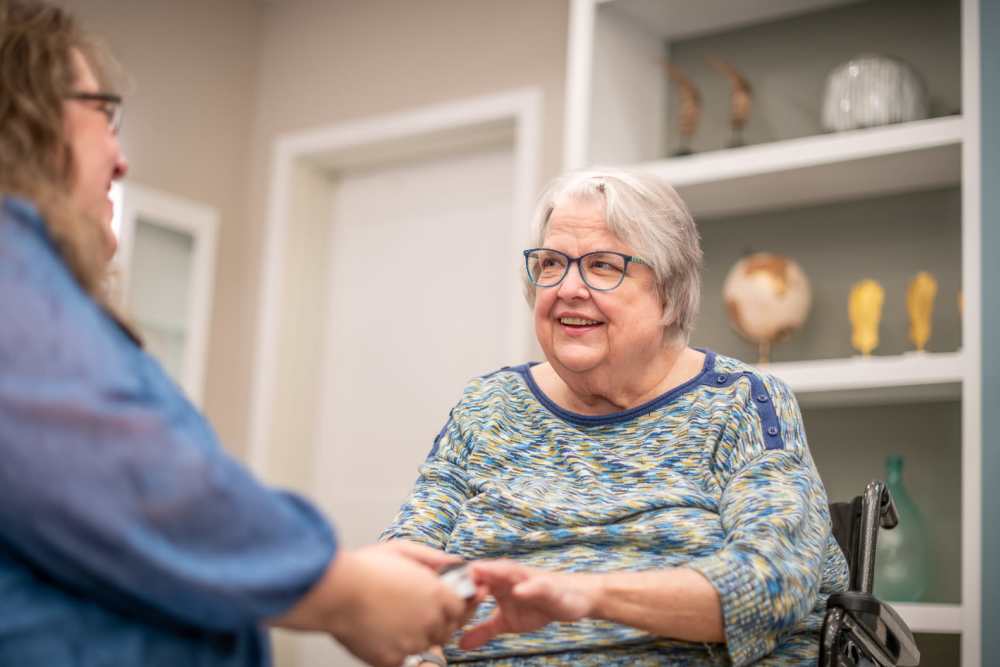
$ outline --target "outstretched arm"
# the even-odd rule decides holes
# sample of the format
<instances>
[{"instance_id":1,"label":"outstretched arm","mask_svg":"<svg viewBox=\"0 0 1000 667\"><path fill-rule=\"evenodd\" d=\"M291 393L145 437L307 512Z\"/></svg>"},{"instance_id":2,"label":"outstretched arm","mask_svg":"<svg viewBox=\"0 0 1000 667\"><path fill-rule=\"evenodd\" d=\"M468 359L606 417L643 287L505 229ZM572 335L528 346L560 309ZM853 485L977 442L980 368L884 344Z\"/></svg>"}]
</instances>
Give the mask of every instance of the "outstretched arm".
<instances>
[{"instance_id":1,"label":"outstretched arm","mask_svg":"<svg viewBox=\"0 0 1000 667\"><path fill-rule=\"evenodd\" d=\"M693 570L682 568L643 572L624 572L600 574L550 572L524 566L508 560L479 562L473 565L473 574L478 582L489 587L497 602L497 610L490 618L465 633L461 642L462 648L471 649L480 646L499 634L532 631L554 621L573 621L586 617L610 621L645 630L653 634L698 642L724 642L722 613L719 595L707 579Z\"/></svg>"},{"instance_id":2,"label":"outstretched arm","mask_svg":"<svg viewBox=\"0 0 1000 667\"><path fill-rule=\"evenodd\" d=\"M398 667L407 655L418 653L431 645L445 642L475 608L456 597L437 575L438 569L459 559L417 544L400 541L391 542L340 553L314 588L288 612L270 621L272 625L294 629L329 632L355 655L371 665Z\"/></svg>"}]
</instances>

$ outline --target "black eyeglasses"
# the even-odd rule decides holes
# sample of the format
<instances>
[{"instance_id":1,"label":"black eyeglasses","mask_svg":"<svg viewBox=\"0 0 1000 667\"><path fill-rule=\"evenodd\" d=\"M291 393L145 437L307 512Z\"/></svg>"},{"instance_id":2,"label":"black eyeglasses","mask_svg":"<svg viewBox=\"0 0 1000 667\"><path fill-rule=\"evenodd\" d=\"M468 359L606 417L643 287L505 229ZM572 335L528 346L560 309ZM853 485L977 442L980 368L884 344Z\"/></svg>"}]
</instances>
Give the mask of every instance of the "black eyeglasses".
<instances>
[{"instance_id":1,"label":"black eyeglasses","mask_svg":"<svg viewBox=\"0 0 1000 667\"><path fill-rule=\"evenodd\" d=\"M96 92L92 93L84 92L72 92L67 97L68 99L84 101L91 101L99 103L98 110L105 114L107 118L109 127L113 133L117 134L121 125L123 105L123 100L121 96L111 93L104 93Z\"/></svg>"},{"instance_id":2,"label":"black eyeglasses","mask_svg":"<svg viewBox=\"0 0 1000 667\"><path fill-rule=\"evenodd\" d=\"M577 264L583 282L592 289L600 291L609 291L618 287L624 280L629 262L650 266L649 262L638 257L612 251L598 251L587 253L579 257L572 257L560 251L544 248L534 248L523 251L526 269L530 280L537 286L545 288L557 286L564 280L572 264Z\"/></svg>"}]
</instances>

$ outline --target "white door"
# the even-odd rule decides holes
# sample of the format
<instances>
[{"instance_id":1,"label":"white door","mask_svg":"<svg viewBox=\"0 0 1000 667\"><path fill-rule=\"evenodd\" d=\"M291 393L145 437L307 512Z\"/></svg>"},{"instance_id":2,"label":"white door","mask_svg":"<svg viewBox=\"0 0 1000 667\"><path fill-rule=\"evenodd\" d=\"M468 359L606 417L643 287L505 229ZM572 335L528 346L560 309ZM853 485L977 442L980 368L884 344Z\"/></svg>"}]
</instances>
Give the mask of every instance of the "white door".
<instances>
[{"instance_id":1,"label":"white door","mask_svg":"<svg viewBox=\"0 0 1000 667\"><path fill-rule=\"evenodd\" d=\"M512 290L520 289L515 276L520 260L512 251L513 152L509 147L353 173L335 185L329 255L329 292L326 357L319 413L315 497L334 520L342 546L354 547L373 542L406 497L435 438L469 378L524 360L512 358L510 308ZM300 654L301 665L357 664L327 641L309 641Z\"/></svg>"}]
</instances>

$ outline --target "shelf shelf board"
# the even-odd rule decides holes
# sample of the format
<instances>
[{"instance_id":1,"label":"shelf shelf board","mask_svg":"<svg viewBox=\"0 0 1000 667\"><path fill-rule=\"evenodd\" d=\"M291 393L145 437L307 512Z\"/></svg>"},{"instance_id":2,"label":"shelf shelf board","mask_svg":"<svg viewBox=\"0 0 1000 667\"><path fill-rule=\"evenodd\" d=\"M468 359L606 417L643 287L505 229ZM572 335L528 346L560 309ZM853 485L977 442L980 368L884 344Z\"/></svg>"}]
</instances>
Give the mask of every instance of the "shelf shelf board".
<instances>
[{"instance_id":1,"label":"shelf shelf board","mask_svg":"<svg viewBox=\"0 0 1000 667\"><path fill-rule=\"evenodd\" d=\"M890 602L891 606L897 611L913 632L936 633L962 633L962 610L961 605L953 604L919 603L912 603Z\"/></svg>"},{"instance_id":2,"label":"shelf shelf board","mask_svg":"<svg viewBox=\"0 0 1000 667\"><path fill-rule=\"evenodd\" d=\"M639 24L664 39L674 39L736 28L851 3L859 0L745 0L735 3L730 0L700 0L696 3L684 0L597 0L601 4L605 4L632 18Z\"/></svg>"},{"instance_id":3,"label":"shelf shelf board","mask_svg":"<svg viewBox=\"0 0 1000 667\"><path fill-rule=\"evenodd\" d=\"M945 400L958 400L961 396L961 385L965 371L964 359L961 353L922 353L912 352L894 356L855 357L851 358L769 364L760 368L786 381L795 393L801 405L808 407L832 405L880 404Z\"/></svg>"},{"instance_id":4,"label":"shelf shelf board","mask_svg":"<svg viewBox=\"0 0 1000 667\"><path fill-rule=\"evenodd\" d=\"M877 195L955 185L961 181L962 116L949 116L875 128L814 136L704 153L635 165L639 169L655 173L670 182L679 192L697 218L711 218L750 212L819 204Z\"/></svg>"}]
</instances>

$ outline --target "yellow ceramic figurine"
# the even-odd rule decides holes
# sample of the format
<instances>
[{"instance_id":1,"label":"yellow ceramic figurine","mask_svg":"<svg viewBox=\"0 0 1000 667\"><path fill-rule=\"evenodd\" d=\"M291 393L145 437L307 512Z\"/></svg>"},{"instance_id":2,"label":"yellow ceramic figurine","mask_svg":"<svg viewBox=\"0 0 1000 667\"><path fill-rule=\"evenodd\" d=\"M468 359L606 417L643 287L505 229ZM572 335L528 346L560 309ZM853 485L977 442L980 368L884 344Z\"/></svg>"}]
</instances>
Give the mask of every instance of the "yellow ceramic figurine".
<instances>
[{"instance_id":1,"label":"yellow ceramic figurine","mask_svg":"<svg viewBox=\"0 0 1000 667\"><path fill-rule=\"evenodd\" d=\"M884 290L878 282L870 279L865 279L855 284L852 288L849 298L849 316L852 326L852 346L867 357L877 347L879 340L879 327L884 296Z\"/></svg>"},{"instance_id":2,"label":"yellow ceramic figurine","mask_svg":"<svg viewBox=\"0 0 1000 667\"><path fill-rule=\"evenodd\" d=\"M909 336L918 351L924 351L926 345L931 333L933 307L938 287L937 281L930 273L922 271L911 280L907 288L906 305L910 321Z\"/></svg>"}]
</instances>

